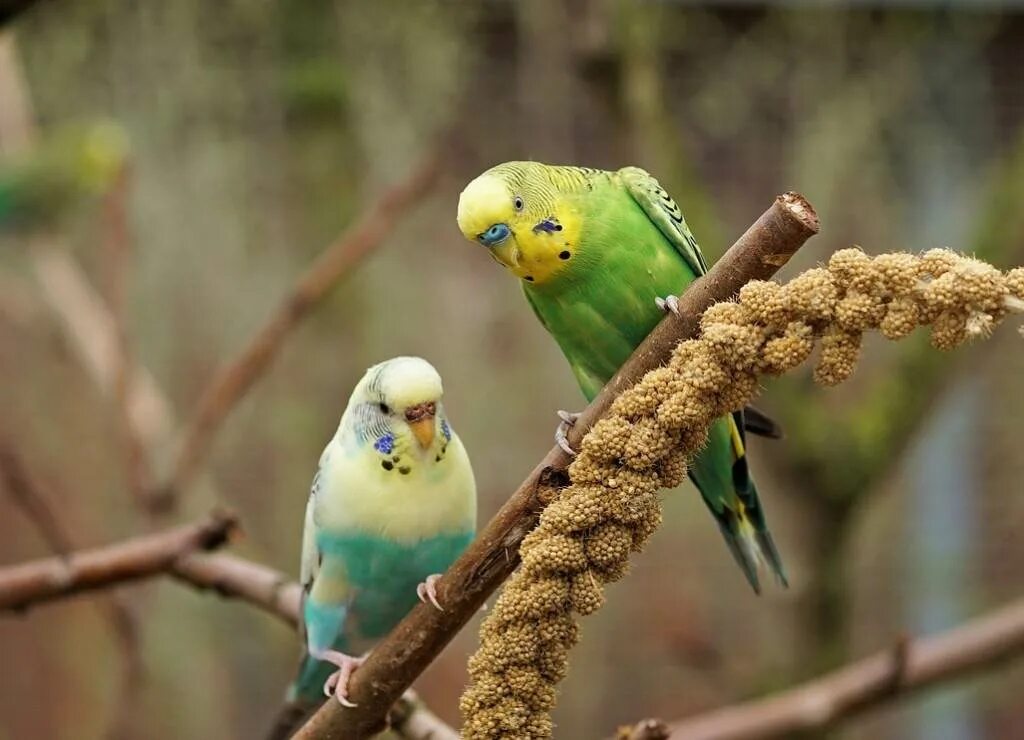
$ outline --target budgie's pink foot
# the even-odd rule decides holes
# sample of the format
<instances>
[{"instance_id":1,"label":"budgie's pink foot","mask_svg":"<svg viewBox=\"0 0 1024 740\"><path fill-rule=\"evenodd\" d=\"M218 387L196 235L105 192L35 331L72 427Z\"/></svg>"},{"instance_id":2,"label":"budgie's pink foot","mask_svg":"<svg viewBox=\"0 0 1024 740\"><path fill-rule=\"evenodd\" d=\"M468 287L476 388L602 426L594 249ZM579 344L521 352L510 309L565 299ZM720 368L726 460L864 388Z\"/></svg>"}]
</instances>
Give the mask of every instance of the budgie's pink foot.
<instances>
[{"instance_id":1,"label":"budgie's pink foot","mask_svg":"<svg viewBox=\"0 0 1024 740\"><path fill-rule=\"evenodd\" d=\"M670 295L665 298L656 297L655 301L658 307L667 313L670 312L678 316L679 314L679 301L677 296L673 295Z\"/></svg>"},{"instance_id":2,"label":"budgie's pink foot","mask_svg":"<svg viewBox=\"0 0 1024 740\"><path fill-rule=\"evenodd\" d=\"M437 592L437 581L441 578L441 574L432 574L427 577L425 581L417 586L417 595L421 602L426 603L428 599L439 611L445 611L438 601Z\"/></svg>"},{"instance_id":3,"label":"budgie's pink foot","mask_svg":"<svg viewBox=\"0 0 1024 740\"><path fill-rule=\"evenodd\" d=\"M561 420L555 432L555 440L557 445L569 455L574 457L577 453L572 448L569 444L567 438L568 431L575 423L581 414L578 412L569 412L562 410L558 410L557 414Z\"/></svg>"},{"instance_id":4,"label":"budgie's pink foot","mask_svg":"<svg viewBox=\"0 0 1024 740\"><path fill-rule=\"evenodd\" d=\"M365 656L356 658L334 650L327 650L315 656L319 659L336 665L338 669L326 681L323 688L325 695L329 696L333 693L336 699L345 707L355 707L356 705L348 700L348 685L353 673L365 660Z\"/></svg>"}]
</instances>

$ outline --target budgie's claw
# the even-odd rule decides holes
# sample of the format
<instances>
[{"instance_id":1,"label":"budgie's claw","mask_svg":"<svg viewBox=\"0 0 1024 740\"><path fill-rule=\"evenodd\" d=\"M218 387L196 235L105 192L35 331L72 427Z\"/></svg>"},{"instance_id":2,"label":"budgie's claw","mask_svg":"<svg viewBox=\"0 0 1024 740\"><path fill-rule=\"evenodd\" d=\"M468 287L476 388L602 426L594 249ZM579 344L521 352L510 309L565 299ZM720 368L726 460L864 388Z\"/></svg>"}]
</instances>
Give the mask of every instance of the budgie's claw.
<instances>
[{"instance_id":1,"label":"budgie's claw","mask_svg":"<svg viewBox=\"0 0 1024 740\"><path fill-rule=\"evenodd\" d=\"M667 313L670 312L675 315L679 316L679 301L677 296L673 295L670 295L665 298L656 297L655 301L658 307Z\"/></svg>"},{"instance_id":2,"label":"budgie's claw","mask_svg":"<svg viewBox=\"0 0 1024 740\"><path fill-rule=\"evenodd\" d=\"M426 603L429 598L430 603L440 611L445 611L438 601L437 592L437 581L441 578L441 574L432 574L427 577L425 581L417 586L417 595L421 602Z\"/></svg>"},{"instance_id":3,"label":"budgie's claw","mask_svg":"<svg viewBox=\"0 0 1024 740\"><path fill-rule=\"evenodd\" d=\"M356 658L334 650L327 650L315 656L319 659L336 665L339 669L331 674L325 682L323 689L325 696L333 695L343 706L351 708L357 706L348 700L348 685L354 671L365 661L365 657Z\"/></svg>"},{"instance_id":4,"label":"budgie's claw","mask_svg":"<svg viewBox=\"0 0 1024 740\"><path fill-rule=\"evenodd\" d=\"M558 410L557 414L561 420L555 432L555 441L558 446L569 455L575 457L577 453L572 449L567 440L568 431L575 423L580 416L580 412L570 412L563 410Z\"/></svg>"}]
</instances>

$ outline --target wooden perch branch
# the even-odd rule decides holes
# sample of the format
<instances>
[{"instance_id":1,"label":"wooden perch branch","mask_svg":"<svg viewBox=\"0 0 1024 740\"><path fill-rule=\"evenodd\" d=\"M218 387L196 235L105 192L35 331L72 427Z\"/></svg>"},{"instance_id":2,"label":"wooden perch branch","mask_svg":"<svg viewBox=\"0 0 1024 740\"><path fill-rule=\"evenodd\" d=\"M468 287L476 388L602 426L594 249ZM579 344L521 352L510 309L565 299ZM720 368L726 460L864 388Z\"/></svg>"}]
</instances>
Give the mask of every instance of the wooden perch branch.
<instances>
[{"instance_id":1,"label":"wooden perch branch","mask_svg":"<svg viewBox=\"0 0 1024 740\"><path fill-rule=\"evenodd\" d=\"M675 723L670 727L672 740L761 740L793 736L830 727L877 706L903 697L910 693L1020 655L1024 652L1024 598L941 634L899 642L895 648L851 664L803 685L766 698L724 708Z\"/></svg>"},{"instance_id":2,"label":"wooden perch branch","mask_svg":"<svg viewBox=\"0 0 1024 740\"><path fill-rule=\"evenodd\" d=\"M169 570L183 556L196 551L214 549L225 543L237 525L235 516L221 512L215 512L202 521L162 532L133 538L120 543L74 553L67 556L41 559L0 569L0 610L19 611L39 603L66 597L118 583L134 580Z\"/></svg>"},{"instance_id":3,"label":"wooden perch branch","mask_svg":"<svg viewBox=\"0 0 1024 740\"><path fill-rule=\"evenodd\" d=\"M189 483L209 452L211 439L229 412L265 372L294 328L360 260L375 248L389 235L405 213L429 192L440 174L442 154L439 148L432 153L401 182L382 194L353 227L326 248L299 278L287 296L239 355L218 373L205 390L185 428L171 475L161 494L170 505L177 493Z\"/></svg>"},{"instance_id":4,"label":"wooden perch branch","mask_svg":"<svg viewBox=\"0 0 1024 740\"><path fill-rule=\"evenodd\" d=\"M351 680L350 697L358 706L344 709L336 702L327 702L294 737L299 738L367 738L384 729L385 717L394 703L518 565L518 544L536 526L538 514L568 482L568 457L557 445L546 455L438 584L444 612L419 604L372 652ZM800 195L790 192L780 197L710 270L680 297L680 316L668 315L645 340L586 410L569 433L570 444L576 445L610 405L616 396L666 360L678 342L697 335L700 315L713 303L729 299L749 280L770 278L818 229L818 220L811 205Z\"/></svg>"}]
</instances>

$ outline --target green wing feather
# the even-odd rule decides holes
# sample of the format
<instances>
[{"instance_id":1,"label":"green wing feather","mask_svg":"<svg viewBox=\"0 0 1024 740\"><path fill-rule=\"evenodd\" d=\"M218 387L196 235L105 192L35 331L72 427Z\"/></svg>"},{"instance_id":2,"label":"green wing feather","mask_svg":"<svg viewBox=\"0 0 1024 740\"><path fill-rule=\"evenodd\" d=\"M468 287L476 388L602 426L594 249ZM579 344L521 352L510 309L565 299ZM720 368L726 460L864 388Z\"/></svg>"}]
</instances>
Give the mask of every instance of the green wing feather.
<instances>
[{"instance_id":1,"label":"green wing feather","mask_svg":"<svg viewBox=\"0 0 1024 740\"><path fill-rule=\"evenodd\" d=\"M698 276L706 274L708 267L695 238L686 223L680 208L655 178L640 167L626 167L617 172L627 191L649 218L678 252Z\"/></svg>"},{"instance_id":2,"label":"green wing feather","mask_svg":"<svg viewBox=\"0 0 1024 740\"><path fill-rule=\"evenodd\" d=\"M746 460L744 430L746 426L742 410L717 421L712 427L707 448L694 460L690 475L716 520L731 551L754 590L760 592L757 565L758 559L763 559L784 586L788 583L779 555L767 527L755 485ZM618 174L628 193L698 277L709 270L705 259L677 204L652 175L637 167L619 169Z\"/></svg>"}]
</instances>

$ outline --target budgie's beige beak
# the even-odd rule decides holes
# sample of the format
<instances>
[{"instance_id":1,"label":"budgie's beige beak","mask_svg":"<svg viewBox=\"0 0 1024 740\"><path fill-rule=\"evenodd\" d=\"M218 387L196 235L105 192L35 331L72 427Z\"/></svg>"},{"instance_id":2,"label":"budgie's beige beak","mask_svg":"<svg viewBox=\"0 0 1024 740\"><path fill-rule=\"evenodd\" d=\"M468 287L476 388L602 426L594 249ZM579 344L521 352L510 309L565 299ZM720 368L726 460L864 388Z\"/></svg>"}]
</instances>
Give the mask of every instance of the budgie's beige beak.
<instances>
[{"instance_id":1,"label":"budgie's beige beak","mask_svg":"<svg viewBox=\"0 0 1024 740\"><path fill-rule=\"evenodd\" d=\"M492 255L501 263L513 270L519 266L520 253L518 247L515 242L515 239L510 237L500 244L491 249Z\"/></svg>"},{"instance_id":2,"label":"budgie's beige beak","mask_svg":"<svg viewBox=\"0 0 1024 740\"><path fill-rule=\"evenodd\" d=\"M435 425L436 406L435 402L427 402L406 408L405 418L422 449L428 449L434 441L436 424Z\"/></svg>"}]
</instances>

